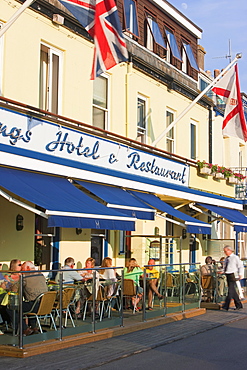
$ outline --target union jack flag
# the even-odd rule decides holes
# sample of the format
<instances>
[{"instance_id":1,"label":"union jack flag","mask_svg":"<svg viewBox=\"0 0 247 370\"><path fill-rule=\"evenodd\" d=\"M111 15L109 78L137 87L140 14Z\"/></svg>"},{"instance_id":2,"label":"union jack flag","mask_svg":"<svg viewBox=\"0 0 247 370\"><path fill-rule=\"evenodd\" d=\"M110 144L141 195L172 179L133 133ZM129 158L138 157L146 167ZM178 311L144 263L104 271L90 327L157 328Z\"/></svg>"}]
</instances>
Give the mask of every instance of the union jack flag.
<instances>
[{"instance_id":1,"label":"union jack flag","mask_svg":"<svg viewBox=\"0 0 247 370\"><path fill-rule=\"evenodd\" d=\"M121 27L116 5L114 0L59 0L75 17L87 31L94 40L95 45L92 71L91 75L91 79L94 79L105 71L111 68L117 64L128 59L128 55Z\"/></svg>"}]
</instances>

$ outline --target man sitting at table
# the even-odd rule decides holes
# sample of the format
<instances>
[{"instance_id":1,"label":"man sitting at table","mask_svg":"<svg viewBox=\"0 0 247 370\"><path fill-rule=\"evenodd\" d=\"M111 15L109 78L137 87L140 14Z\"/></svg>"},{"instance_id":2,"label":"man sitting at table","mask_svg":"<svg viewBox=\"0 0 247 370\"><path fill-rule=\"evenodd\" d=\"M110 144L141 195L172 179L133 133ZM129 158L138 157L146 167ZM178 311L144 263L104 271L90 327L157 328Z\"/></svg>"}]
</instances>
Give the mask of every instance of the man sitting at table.
<instances>
[{"instance_id":1,"label":"man sitting at table","mask_svg":"<svg viewBox=\"0 0 247 370\"><path fill-rule=\"evenodd\" d=\"M78 272L73 270L73 269L75 265L74 258L70 257L67 257L64 262L64 266L62 267L63 273L63 284L72 284L76 281L82 281L83 278L82 277ZM59 281L60 272L58 272L55 279L56 282L60 282Z\"/></svg>"},{"instance_id":2,"label":"man sitting at table","mask_svg":"<svg viewBox=\"0 0 247 370\"><path fill-rule=\"evenodd\" d=\"M149 259L148 264L149 265L147 269L146 267L147 280L148 294L148 310L152 310L152 306L153 294L155 294L157 295L159 300L163 299L165 297L164 296L160 294L157 288L158 283L159 279L159 272L158 270L154 268L155 263L154 259Z\"/></svg>"},{"instance_id":3,"label":"man sitting at table","mask_svg":"<svg viewBox=\"0 0 247 370\"><path fill-rule=\"evenodd\" d=\"M34 265L31 261L27 261L22 264L21 271L34 271L23 275L23 296L25 300L23 302L23 313L27 312L31 310L34 304L37 297L48 290L45 277L41 272L37 271ZM39 333L38 328L34 325L36 325L36 319L31 317L28 321L28 326L25 320L23 320L23 334L27 336L28 335L35 334ZM37 313L39 306L39 300L31 312ZM7 309L10 316L13 322L13 312L11 309ZM18 320L18 315L16 311L16 319L15 321L17 326Z\"/></svg>"}]
</instances>

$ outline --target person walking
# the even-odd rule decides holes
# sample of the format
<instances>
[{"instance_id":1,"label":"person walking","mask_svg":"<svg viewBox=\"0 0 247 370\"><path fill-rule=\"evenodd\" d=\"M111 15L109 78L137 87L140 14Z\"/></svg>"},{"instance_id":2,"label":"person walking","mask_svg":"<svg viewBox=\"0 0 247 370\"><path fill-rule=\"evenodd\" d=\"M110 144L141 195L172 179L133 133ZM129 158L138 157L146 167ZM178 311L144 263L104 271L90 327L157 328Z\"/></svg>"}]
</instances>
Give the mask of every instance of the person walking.
<instances>
[{"instance_id":1,"label":"person walking","mask_svg":"<svg viewBox=\"0 0 247 370\"><path fill-rule=\"evenodd\" d=\"M226 276L227 280L228 288L228 294L225 301L224 306L223 304L222 309L227 310L229 309L229 307L231 299L234 299L235 306L237 311L243 308L243 306L240 300L236 290L236 275L240 280L243 276L244 270L242 261L240 260L238 256L234 254L232 249L229 245L224 247L224 252L226 256L226 258L224 262L224 272Z\"/></svg>"}]
</instances>

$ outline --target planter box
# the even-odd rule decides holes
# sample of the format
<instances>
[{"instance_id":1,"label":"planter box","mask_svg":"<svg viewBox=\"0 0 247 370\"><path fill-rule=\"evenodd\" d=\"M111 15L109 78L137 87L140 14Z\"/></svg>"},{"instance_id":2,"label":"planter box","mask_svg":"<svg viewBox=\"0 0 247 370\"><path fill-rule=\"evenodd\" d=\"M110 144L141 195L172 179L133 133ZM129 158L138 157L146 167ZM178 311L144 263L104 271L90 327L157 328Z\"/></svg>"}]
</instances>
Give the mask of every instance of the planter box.
<instances>
[{"instance_id":1,"label":"planter box","mask_svg":"<svg viewBox=\"0 0 247 370\"><path fill-rule=\"evenodd\" d=\"M231 184L237 184L238 183L238 179L232 176L228 178L228 183Z\"/></svg>"},{"instance_id":2,"label":"planter box","mask_svg":"<svg viewBox=\"0 0 247 370\"><path fill-rule=\"evenodd\" d=\"M225 179L224 174L220 173L215 173L214 176L215 178L220 179Z\"/></svg>"},{"instance_id":3,"label":"planter box","mask_svg":"<svg viewBox=\"0 0 247 370\"><path fill-rule=\"evenodd\" d=\"M200 169L200 174L209 175L211 174L211 169L207 167L203 167L201 168Z\"/></svg>"}]
</instances>

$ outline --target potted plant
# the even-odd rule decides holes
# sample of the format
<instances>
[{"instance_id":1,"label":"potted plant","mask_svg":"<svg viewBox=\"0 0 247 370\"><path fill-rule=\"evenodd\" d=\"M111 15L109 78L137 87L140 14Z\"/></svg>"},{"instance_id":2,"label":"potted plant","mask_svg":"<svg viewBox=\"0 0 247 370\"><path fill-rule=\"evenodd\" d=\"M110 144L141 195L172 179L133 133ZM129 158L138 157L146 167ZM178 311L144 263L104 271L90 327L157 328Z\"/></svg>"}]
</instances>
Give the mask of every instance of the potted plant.
<instances>
[{"instance_id":1,"label":"potted plant","mask_svg":"<svg viewBox=\"0 0 247 370\"><path fill-rule=\"evenodd\" d=\"M217 166L217 171L215 172L214 173L215 178L219 179L223 179L225 178L224 173L226 169L225 167L221 166Z\"/></svg>"},{"instance_id":2,"label":"potted plant","mask_svg":"<svg viewBox=\"0 0 247 370\"><path fill-rule=\"evenodd\" d=\"M234 178L238 181L242 181L246 179L246 176L242 175L244 174L238 173L233 173Z\"/></svg>"},{"instance_id":3,"label":"potted plant","mask_svg":"<svg viewBox=\"0 0 247 370\"><path fill-rule=\"evenodd\" d=\"M199 172L202 174L206 175L210 175L211 173L211 169L210 164L205 161L206 160L200 161L198 159L197 163L198 169L199 167Z\"/></svg>"}]
</instances>

